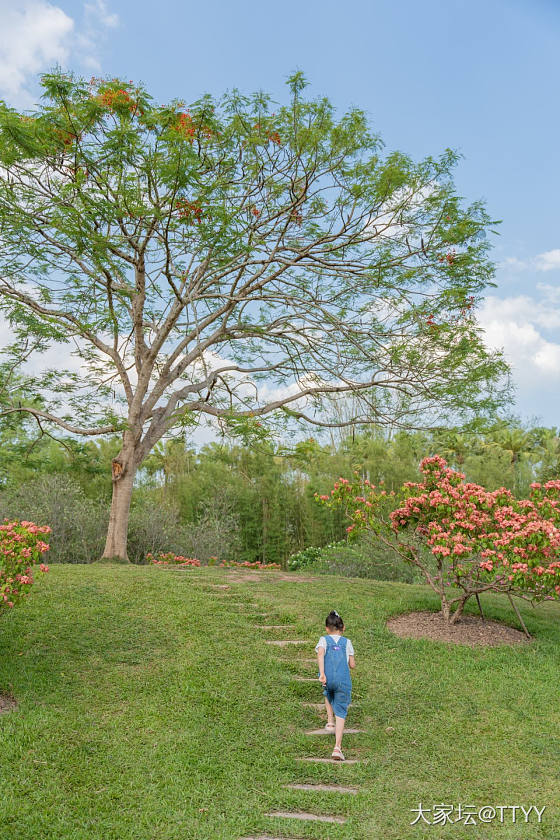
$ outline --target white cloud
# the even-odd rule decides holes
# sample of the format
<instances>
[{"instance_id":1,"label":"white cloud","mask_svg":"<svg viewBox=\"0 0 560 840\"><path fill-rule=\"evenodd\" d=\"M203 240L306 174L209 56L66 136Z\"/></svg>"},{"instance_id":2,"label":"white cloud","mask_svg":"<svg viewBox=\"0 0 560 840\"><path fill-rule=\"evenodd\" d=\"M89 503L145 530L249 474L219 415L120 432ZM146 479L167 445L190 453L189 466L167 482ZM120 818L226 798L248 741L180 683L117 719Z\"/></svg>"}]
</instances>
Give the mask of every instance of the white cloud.
<instances>
[{"instance_id":1,"label":"white cloud","mask_svg":"<svg viewBox=\"0 0 560 840\"><path fill-rule=\"evenodd\" d=\"M86 2L84 6L86 17L92 26L95 25L95 22L106 28L116 28L119 24L119 19L118 15L109 11L105 0L96 0L93 2Z\"/></svg>"},{"instance_id":2,"label":"white cloud","mask_svg":"<svg viewBox=\"0 0 560 840\"><path fill-rule=\"evenodd\" d=\"M6 0L0 0L0 14L2 18L2 26L0 30L0 93L13 104L28 107L33 103L28 86L29 79L42 70L55 64L67 61L70 53L70 36L74 28L74 21L61 9L40 0L17 6Z\"/></svg>"},{"instance_id":3,"label":"white cloud","mask_svg":"<svg viewBox=\"0 0 560 840\"><path fill-rule=\"evenodd\" d=\"M560 328L560 307L545 298L540 300L523 295L502 299L490 296L486 299L478 314L479 323L484 330L487 344L493 348L503 348L506 358L511 365L514 380L518 385L531 387L551 381L560 382L560 343L549 339L541 332Z\"/></svg>"},{"instance_id":4,"label":"white cloud","mask_svg":"<svg viewBox=\"0 0 560 840\"><path fill-rule=\"evenodd\" d=\"M0 0L0 16L2 23L0 30L0 96L13 106L21 108L30 108L34 105L38 73L47 71L56 65L67 66L71 60L84 68L100 70L99 51L107 31L119 25L118 16L110 11L105 0L92 0L84 4L82 20L78 23L59 7L44 0L24 0L18 4L10 0Z\"/></svg>"},{"instance_id":5,"label":"white cloud","mask_svg":"<svg viewBox=\"0 0 560 840\"><path fill-rule=\"evenodd\" d=\"M538 255L535 259L535 267L540 271L548 271L560 268L560 249L553 249Z\"/></svg>"},{"instance_id":6,"label":"white cloud","mask_svg":"<svg viewBox=\"0 0 560 840\"><path fill-rule=\"evenodd\" d=\"M554 305L552 306L560 305L560 286L541 283L537 283L536 288L538 291L542 293L545 298L548 305Z\"/></svg>"},{"instance_id":7,"label":"white cloud","mask_svg":"<svg viewBox=\"0 0 560 840\"><path fill-rule=\"evenodd\" d=\"M529 263L527 261L521 260L515 257L508 257L499 263L499 268L506 269L513 271L524 271L529 267Z\"/></svg>"},{"instance_id":8,"label":"white cloud","mask_svg":"<svg viewBox=\"0 0 560 840\"><path fill-rule=\"evenodd\" d=\"M104 40L107 29L115 29L119 24L119 18L117 14L110 12L105 0L95 0L84 3L84 17L83 28L77 35L76 46L81 54L84 66L98 73L102 69L98 56L99 46Z\"/></svg>"},{"instance_id":9,"label":"white cloud","mask_svg":"<svg viewBox=\"0 0 560 840\"><path fill-rule=\"evenodd\" d=\"M515 272L520 272L530 270L545 272L560 269L560 249L553 249L539 254L532 258L522 260L515 257L507 257L499 263L499 268Z\"/></svg>"}]
</instances>

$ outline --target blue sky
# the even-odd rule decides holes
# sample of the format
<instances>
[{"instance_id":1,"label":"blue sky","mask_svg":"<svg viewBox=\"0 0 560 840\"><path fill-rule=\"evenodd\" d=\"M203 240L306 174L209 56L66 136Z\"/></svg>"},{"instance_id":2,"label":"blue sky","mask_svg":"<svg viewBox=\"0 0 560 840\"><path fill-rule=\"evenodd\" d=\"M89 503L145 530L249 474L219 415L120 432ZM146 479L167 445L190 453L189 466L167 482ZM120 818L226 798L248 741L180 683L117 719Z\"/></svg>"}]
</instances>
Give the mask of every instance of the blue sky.
<instances>
[{"instance_id":1,"label":"blue sky","mask_svg":"<svg viewBox=\"0 0 560 840\"><path fill-rule=\"evenodd\" d=\"M119 0L53 0L49 3L39 0L0 0L0 96L23 108L32 105L37 74L58 62L85 75L106 74L145 82L155 98L194 100L206 91L216 95L234 86L248 92L261 88L282 99L286 76L301 68L311 83L311 93L328 95L341 110L353 104L364 108L389 149L398 148L417 158L452 147L465 155L456 172L456 183L466 200L484 199L491 214L502 221L494 249L498 284L478 314L490 345L503 346L512 365L517 392L516 412L524 419L560 426L560 259L558 143L560 112L557 106L560 54L560 4L553 0L449 0L399 0L349 0L344 4L327 0L289 0L276 4L251 0L143 3Z\"/></svg>"}]
</instances>

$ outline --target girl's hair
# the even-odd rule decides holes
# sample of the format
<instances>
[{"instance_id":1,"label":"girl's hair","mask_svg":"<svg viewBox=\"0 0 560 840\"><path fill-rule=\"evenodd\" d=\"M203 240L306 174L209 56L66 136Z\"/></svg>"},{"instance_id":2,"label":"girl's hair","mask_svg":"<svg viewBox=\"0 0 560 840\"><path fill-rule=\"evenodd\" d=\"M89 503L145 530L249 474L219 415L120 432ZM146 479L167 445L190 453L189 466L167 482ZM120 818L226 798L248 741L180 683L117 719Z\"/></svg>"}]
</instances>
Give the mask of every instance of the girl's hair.
<instances>
[{"instance_id":1,"label":"girl's hair","mask_svg":"<svg viewBox=\"0 0 560 840\"><path fill-rule=\"evenodd\" d=\"M332 610L327 617L325 623L327 628L334 630L338 630L342 631L344 624L342 619L336 611Z\"/></svg>"}]
</instances>

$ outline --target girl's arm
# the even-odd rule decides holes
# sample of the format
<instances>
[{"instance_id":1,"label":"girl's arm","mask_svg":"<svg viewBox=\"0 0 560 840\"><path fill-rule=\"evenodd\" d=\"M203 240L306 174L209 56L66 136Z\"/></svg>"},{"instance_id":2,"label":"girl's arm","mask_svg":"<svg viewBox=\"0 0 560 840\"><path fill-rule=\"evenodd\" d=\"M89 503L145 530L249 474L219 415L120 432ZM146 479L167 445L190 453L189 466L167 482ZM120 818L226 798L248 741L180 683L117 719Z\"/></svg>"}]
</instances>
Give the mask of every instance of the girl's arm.
<instances>
[{"instance_id":1,"label":"girl's arm","mask_svg":"<svg viewBox=\"0 0 560 840\"><path fill-rule=\"evenodd\" d=\"M353 669L354 667L355 669L355 659L354 655L350 655L349 658L349 667Z\"/></svg>"},{"instance_id":2,"label":"girl's arm","mask_svg":"<svg viewBox=\"0 0 560 840\"><path fill-rule=\"evenodd\" d=\"M324 670L324 660L325 650L323 647L319 647L317 654L318 665L319 669L320 677L319 676L320 681L324 684L326 682L326 678Z\"/></svg>"}]
</instances>

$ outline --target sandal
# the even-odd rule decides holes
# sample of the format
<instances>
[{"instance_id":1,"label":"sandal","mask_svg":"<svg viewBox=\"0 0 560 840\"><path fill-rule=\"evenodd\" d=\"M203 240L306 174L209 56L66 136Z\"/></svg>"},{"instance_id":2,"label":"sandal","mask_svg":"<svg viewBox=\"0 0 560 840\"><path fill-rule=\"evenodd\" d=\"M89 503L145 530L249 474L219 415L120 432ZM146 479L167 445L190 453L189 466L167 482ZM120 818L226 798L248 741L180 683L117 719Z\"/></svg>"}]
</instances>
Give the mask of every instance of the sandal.
<instances>
[{"instance_id":1,"label":"sandal","mask_svg":"<svg viewBox=\"0 0 560 840\"><path fill-rule=\"evenodd\" d=\"M325 730L328 732L335 732L335 723L331 723L327 722L325 725Z\"/></svg>"},{"instance_id":2,"label":"sandal","mask_svg":"<svg viewBox=\"0 0 560 840\"><path fill-rule=\"evenodd\" d=\"M339 747L335 747L332 753L331 757L335 760L344 761L345 759L344 755Z\"/></svg>"}]
</instances>

